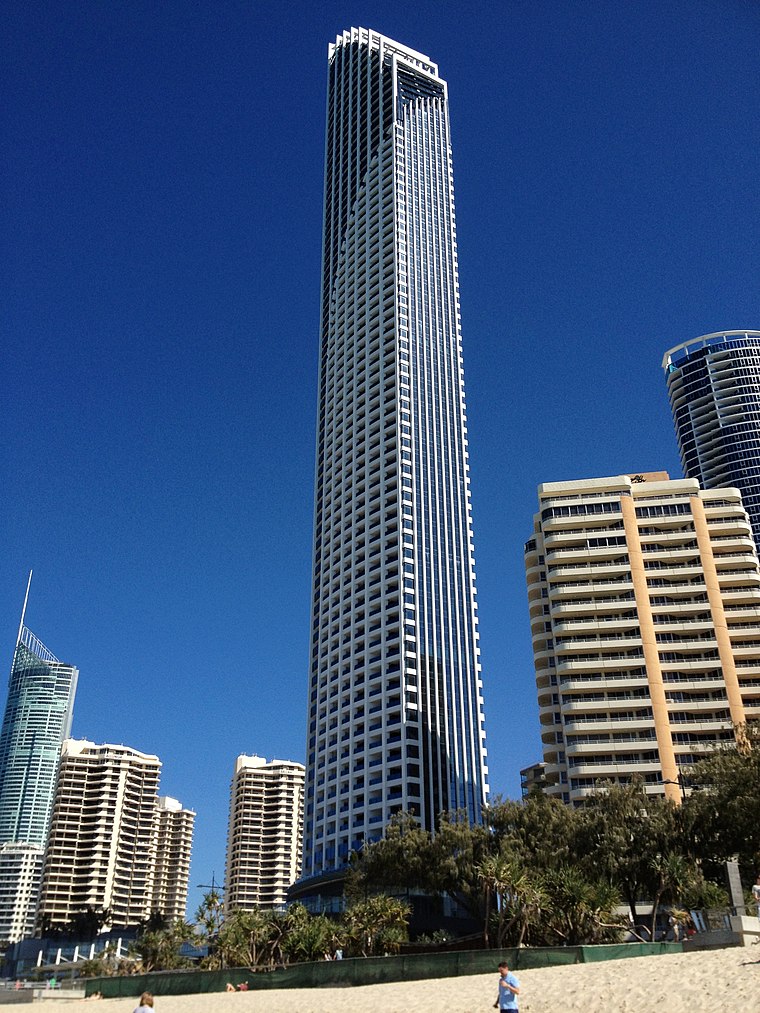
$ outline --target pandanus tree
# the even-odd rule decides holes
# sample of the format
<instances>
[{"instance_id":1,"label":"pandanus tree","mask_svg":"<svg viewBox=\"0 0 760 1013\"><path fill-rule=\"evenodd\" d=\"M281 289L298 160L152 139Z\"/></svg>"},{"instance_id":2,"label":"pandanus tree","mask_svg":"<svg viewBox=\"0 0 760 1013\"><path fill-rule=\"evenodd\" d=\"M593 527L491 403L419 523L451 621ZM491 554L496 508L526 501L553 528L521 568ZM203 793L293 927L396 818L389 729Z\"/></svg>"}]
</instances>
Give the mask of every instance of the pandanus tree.
<instances>
[{"instance_id":1,"label":"pandanus tree","mask_svg":"<svg viewBox=\"0 0 760 1013\"><path fill-rule=\"evenodd\" d=\"M344 912L342 921L347 945L351 954L363 956L378 955L388 952L397 952L401 944L408 939L408 921L411 909L409 904L400 899L384 895L376 895L355 903Z\"/></svg>"}]
</instances>

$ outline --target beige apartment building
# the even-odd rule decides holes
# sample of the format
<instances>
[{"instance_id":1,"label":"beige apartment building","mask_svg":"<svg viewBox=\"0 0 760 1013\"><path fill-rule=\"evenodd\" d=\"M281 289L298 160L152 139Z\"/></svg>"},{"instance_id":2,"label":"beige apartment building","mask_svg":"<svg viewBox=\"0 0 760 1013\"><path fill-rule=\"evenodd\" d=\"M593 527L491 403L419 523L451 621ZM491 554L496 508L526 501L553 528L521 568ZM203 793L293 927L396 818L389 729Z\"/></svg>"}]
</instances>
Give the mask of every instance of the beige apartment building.
<instances>
[{"instance_id":1,"label":"beige apartment building","mask_svg":"<svg viewBox=\"0 0 760 1013\"><path fill-rule=\"evenodd\" d=\"M0 845L0 944L12 943L33 935L35 927L35 917L42 867L44 850L39 844L6 842Z\"/></svg>"},{"instance_id":2,"label":"beige apartment building","mask_svg":"<svg viewBox=\"0 0 760 1013\"><path fill-rule=\"evenodd\" d=\"M746 720L760 718L760 570L750 525L739 491L732 488L702 490L694 479L670 480L665 472L546 484L539 487L539 510L534 519L534 532L524 548L547 793L572 803L580 803L601 779L624 783L638 774L649 792L678 800L687 789L679 776L710 746L731 741Z\"/></svg>"},{"instance_id":3,"label":"beige apartment building","mask_svg":"<svg viewBox=\"0 0 760 1013\"><path fill-rule=\"evenodd\" d=\"M64 740L43 872L38 916L58 925L65 924L74 914L89 907L110 910L112 927L132 926L156 910L158 897L173 895L174 910L162 912L170 917L185 917L184 907L177 906L181 897L186 899L189 861L175 870L176 880L170 887L165 850L174 846L177 824L181 825L183 834L191 833L194 813L175 821L159 803L158 792L161 764L159 758L122 745L97 745L86 740ZM184 840L180 852L184 861L190 843Z\"/></svg>"},{"instance_id":4,"label":"beige apartment building","mask_svg":"<svg viewBox=\"0 0 760 1013\"><path fill-rule=\"evenodd\" d=\"M241 755L237 758L232 779L227 847L225 908L228 913L238 909L249 910L257 907L270 908L284 907L289 886L300 876L302 862L304 766L296 762L275 760L269 761L261 757Z\"/></svg>"},{"instance_id":5,"label":"beige apartment building","mask_svg":"<svg viewBox=\"0 0 760 1013\"><path fill-rule=\"evenodd\" d=\"M186 915L193 835L196 813L183 807L179 801L167 796L161 796L157 799L158 807L152 910L161 912L167 921L184 920Z\"/></svg>"}]
</instances>

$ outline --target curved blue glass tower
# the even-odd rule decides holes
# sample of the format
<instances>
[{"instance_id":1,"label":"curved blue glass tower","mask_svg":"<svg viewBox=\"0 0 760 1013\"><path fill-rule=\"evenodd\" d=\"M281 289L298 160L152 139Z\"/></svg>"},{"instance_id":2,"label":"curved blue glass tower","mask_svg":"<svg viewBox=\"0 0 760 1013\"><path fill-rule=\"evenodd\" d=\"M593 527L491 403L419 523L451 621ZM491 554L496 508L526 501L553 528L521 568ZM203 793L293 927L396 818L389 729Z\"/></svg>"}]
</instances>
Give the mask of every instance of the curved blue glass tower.
<instances>
[{"instance_id":1,"label":"curved blue glass tower","mask_svg":"<svg viewBox=\"0 0 760 1013\"><path fill-rule=\"evenodd\" d=\"M447 87L429 58L367 29L353 29L341 35L329 50L321 320L321 338L303 876L307 879L343 869L351 851L380 836L394 811L414 812L423 827L433 829L441 811L460 811L468 821L479 822L487 791L459 303L456 238Z\"/></svg>"},{"instance_id":2,"label":"curved blue glass tower","mask_svg":"<svg viewBox=\"0 0 760 1013\"><path fill-rule=\"evenodd\" d=\"M665 353L663 363L683 468L685 477L698 479L704 488L734 487L739 489L752 526L756 545L760 545L760 331L733 330L708 334L683 343Z\"/></svg>"}]
</instances>

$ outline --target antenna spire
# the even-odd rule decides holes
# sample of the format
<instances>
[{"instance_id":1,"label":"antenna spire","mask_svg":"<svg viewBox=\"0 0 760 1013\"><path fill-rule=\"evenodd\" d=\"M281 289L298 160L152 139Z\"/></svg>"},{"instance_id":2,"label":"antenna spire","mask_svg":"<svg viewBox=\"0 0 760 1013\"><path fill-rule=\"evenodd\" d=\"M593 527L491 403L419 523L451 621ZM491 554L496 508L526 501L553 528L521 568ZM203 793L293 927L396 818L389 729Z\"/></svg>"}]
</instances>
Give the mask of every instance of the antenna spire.
<instances>
[{"instance_id":1,"label":"antenna spire","mask_svg":"<svg viewBox=\"0 0 760 1013\"><path fill-rule=\"evenodd\" d=\"M17 645L21 638L22 633L24 626L24 622L30 588L33 572L33 570L30 570L28 580L21 616L17 641Z\"/></svg>"}]
</instances>

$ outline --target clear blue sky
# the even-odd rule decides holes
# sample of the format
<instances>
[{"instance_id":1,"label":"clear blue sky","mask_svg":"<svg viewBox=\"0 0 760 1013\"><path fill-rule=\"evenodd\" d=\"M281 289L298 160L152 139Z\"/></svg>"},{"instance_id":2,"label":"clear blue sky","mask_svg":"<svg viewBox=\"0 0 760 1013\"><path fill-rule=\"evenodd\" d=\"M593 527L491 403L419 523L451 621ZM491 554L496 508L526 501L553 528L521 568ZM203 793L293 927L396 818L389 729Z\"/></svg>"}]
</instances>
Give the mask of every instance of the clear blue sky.
<instances>
[{"instance_id":1,"label":"clear blue sky","mask_svg":"<svg viewBox=\"0 0 760 1013\"><path fill-rule=\"evenodd\" d=\"M35 569L27 623L58 657L81 668L73 734L156 752L163 762L162 790L198 811L192 885L223 878L229 779L238 753L304 760L316 389L326 48L337 33L354 24L377 29L435 59L450 87L475 531L490 772L494 792L516 797L519 768L541 758L522 558L540 482L657 469L681 474L659 361L667 347L712 330L760 327L757 60L760 43L760 5L754 0L612 0L446 3L107 2L7 2L2 16L0 63L4 146L2 239L3 473L0 608L0 672L9 670L27 571Z\"/></svg>"}]
</instances>

